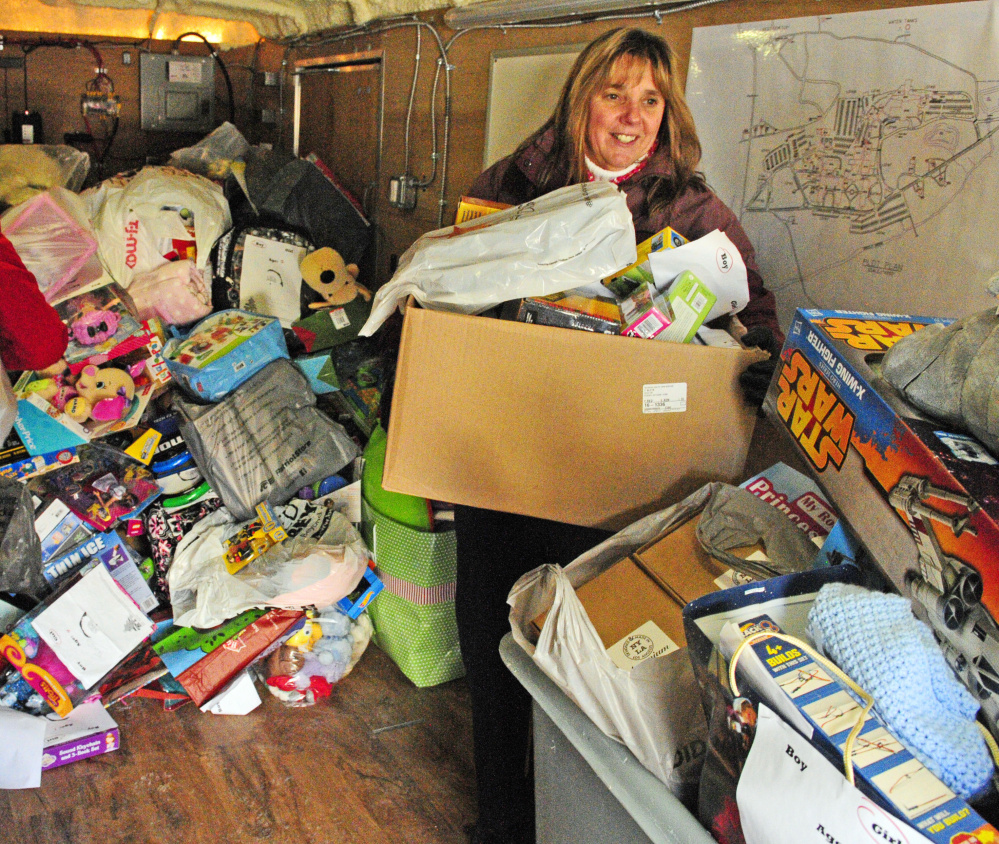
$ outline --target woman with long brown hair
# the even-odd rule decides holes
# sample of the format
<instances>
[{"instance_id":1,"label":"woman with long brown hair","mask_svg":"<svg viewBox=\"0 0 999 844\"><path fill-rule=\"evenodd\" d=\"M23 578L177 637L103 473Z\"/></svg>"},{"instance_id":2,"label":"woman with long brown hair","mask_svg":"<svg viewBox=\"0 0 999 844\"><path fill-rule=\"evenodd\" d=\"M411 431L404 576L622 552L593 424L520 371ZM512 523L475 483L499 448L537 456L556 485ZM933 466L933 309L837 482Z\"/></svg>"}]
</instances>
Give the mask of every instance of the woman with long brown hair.
<instances>
[{"instance_id":1,"label":"woman with long brown hair","mask_svg":"<svg viewBox=\"0 0 999 844\"><path fill-rule=\"evenodd\" d=\"M691 241L720 228L738 248L746 264L751 298L734 328L747 345L764 345L776 360L780 338L772 294L765 289L757 267L753 248L733 212L709 189L698 170L702 149L677 77L673 52L664 40L641 29L615 29L596 38L577 58L552 117L511 155L478 176L467 196L518 205L567 185L592 180L609 180L625 192L639 243L669 226ZM455 511L458 560L456 606L460 642L471 694L479 818L470 838L474 844L528 844L534 840L533 784L529 757L530 697L503 665L498 652L499 641L509 629L506 596L520 575L543 564L564 565L608 536L606 532L529 517L460 506ZM767 362L743 382L751 401L760 402L773 367Z\"/></svg>"}]
</instances>

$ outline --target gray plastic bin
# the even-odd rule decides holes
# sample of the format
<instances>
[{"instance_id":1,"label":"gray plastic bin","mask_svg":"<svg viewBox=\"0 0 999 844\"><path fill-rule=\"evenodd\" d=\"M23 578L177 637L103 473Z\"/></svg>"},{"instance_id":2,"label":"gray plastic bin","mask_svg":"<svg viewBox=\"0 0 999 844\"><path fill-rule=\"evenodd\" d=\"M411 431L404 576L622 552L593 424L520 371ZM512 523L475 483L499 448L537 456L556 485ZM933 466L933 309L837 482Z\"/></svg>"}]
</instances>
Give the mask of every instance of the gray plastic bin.
<instances>
[{"instance_id":1,"label":"gray plastic bin","mask_svg":"<svg viewBox=\"0 0 999 844\"><path fill-rule=\"evenodd\" d=\"M501 642L500 652L506 666L533 697L537 844L715 844L714 839L663 783L642 766L625 746L607 737L533 662L508 633Z\"/></svg>"}]
</instances>

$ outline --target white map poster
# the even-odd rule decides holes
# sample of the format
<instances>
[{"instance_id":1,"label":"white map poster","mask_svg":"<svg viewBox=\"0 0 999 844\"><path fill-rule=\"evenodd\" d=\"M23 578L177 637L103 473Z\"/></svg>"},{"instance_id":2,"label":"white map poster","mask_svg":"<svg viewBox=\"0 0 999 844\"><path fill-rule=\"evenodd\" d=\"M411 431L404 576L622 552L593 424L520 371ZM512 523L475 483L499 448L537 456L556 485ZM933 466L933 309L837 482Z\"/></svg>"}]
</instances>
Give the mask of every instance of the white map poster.
<instances>
[{"instance_id":1,"label":"white map poster","mask_svg":"<svg viewBox=\"0 0 999 844\"><path fill-rule=\"evenodd\" d=\"M999 269L999 43L996 9L991 0L972 2L738 24L694 29L686 92L704 149L703 168L710 185L740 218L754 246L766 284L777 295L779 321L786 328L796 306L960 317L991 304L984 285Z\"/></svg>"}]
</instances>

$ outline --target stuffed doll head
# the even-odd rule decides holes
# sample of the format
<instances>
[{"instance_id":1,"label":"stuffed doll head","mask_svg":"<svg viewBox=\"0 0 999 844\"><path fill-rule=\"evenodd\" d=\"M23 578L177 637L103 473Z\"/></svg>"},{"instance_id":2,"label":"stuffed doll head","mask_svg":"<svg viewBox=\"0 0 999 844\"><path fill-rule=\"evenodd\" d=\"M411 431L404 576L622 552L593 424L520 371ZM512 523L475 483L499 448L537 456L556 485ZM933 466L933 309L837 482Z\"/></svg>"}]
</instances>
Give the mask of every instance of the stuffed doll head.
<instances>
[{"instance_id":1,"label":"stuffed doll head","mask_svg":"<svg viewBox=\"0 0 999 844\"><path fill-rule=\"evenodd\" d=\"M75 386L77 392L93 405L104 399L114 398L120 395L130 402L135 394L135 384L133 378L123 370L109 367L99 368L93 365L88 365L81 371Z\"/></svg>"},{"instance_id":2,"label":"stuffed doll head","mask_svg":"<svg viewBox=\"0 0 999 844\"><path fill-rule=\"evenodd\" d=\"M120 319L119 313L109 310L95 310L86 311L73 322L72 331L74 338L81 344L87 346L99 345L113 336L117 330Z\"/></svg>"},{"instance_id":3,"label":"stuffed doll head","mask_svg":"<svg viewBox=\"0 0 999 844\"><path fill-rule=\"evenodd\" d=\"M307 254L300 265L303 282L322 296L325 302L310 305L312 309L344 306L360 295L367 301L371 301L372 295L368 289L356 281L359 271L357 264L345 264L341 255L333 248L325 247Z\"/></svg>"}]
</instances>

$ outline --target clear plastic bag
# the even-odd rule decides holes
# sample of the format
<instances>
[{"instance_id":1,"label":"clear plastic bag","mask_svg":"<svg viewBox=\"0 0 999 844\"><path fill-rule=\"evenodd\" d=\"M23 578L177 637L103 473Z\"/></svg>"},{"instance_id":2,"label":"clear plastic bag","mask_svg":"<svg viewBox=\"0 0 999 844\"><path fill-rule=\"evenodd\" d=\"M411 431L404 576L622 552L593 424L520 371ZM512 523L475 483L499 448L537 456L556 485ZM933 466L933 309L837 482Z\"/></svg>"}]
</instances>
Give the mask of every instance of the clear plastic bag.
<instances>
[{"instance_id":1,"label":"clear plastic bag","mask_svg":"<svg viewBox=\"0 0 999 844\"><path fill-rule=\"evenodd\" d=\"M17 205L49 188L59 186L74 192L81 190L90 168L90 156L67 145L40 145L8 144L0 146L0 206L5 207Z\"/></svg>"},{"instance_id":2,"label":"clear plastic bag","mask_svg":"<svg viewBox=\"0 0 999 844\"><path fill-rule=\"evenodd\" d=\"M0 592L9 592L26 596L34 600L40 600L51 591L42 573L42 565L40 541L35 531L31 494L23 484L7 478L0 478Z\"/></svg>"},{"instance_id":3,"label":"clear plastic bag","mask_svg":"<svg viewBox=\"0 0 999 844\"><path fill-rule=\"evenodd\" d=\"M347 676L365 651L373 632L372 623L365 613L353 621L337 608L331 608L317 614L311 614L303 629L294 633L264 661L260 672L269 692L291 709L310 706L331 694L332 686Z\"/></svg>"},{"instance_id":4,"label":"clear plastic bag","mask_svg":"<svg viewBox=\"0 0 999 844\"><path fill-rule=\"evenodd\" d=\"M250 148L250 144L234 125L228 122L224 122L200 141L192 146L174 151L170 156L169 165L186 170L216 180L224 179L231 171L235 162L242 162Z\"/></svg>"},{"instance_id":5,"label":"clear plastic bag","mask_svg":"<svg viewBox=\"0 0 999 844\"><path fill-rule=\"evenodd\" d=\"M75 279L78 273L96 252L98 247L96 235L87 217L86 205L80 197L64 188L55 187L7 211L0 220L0 228L11 242L27 269L33 273L41 290L47 301L53 302L65 286Z\"/></svg>"},{"instance_id":6,"label":"clear plastic bag","mask_svg":"<svg viewBox=\"0 0 999 844\"><path fill-rule=\"evenodd\" d=\"M402 255L395 276L376 292L370 316L359 334L370 337L391 314L395 306L411 295L428 308L471 314L478 313L504 301L551 294L593 283L637 261L635 229L624 193L606 181L567 186L537 199L459 226L454 226L424 234Z\"/></svg>"}]
</instances>

